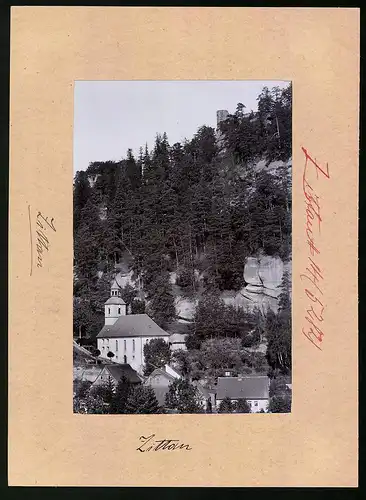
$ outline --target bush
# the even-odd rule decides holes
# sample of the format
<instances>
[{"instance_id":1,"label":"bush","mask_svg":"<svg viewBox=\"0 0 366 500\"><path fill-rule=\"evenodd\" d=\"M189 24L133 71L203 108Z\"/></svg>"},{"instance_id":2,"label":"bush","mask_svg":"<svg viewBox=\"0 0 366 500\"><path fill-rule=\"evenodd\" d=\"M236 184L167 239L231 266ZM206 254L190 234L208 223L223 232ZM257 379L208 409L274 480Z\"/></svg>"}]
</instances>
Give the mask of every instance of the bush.
<instances>
[{"instance_id":1,"label":"bush","mask_svg":"<svg viewBox=\"0 0 366 500\"><path fill-rule=\"evenodd\" d=\"M74 393L76 398L85 398L88 393L91 386L91 382L86 380L80 380L76 379L73 383L73 387Z\"/></svg>"},{"instance_id":2,"label":"bush","mask_svg":"<svg viewBox=\"0 0 366 500\"><path fill-rule=\"evenodd\" d=\"M84 398L78 398L74 397L73 402L73 409L74 413L100 414L104 414L108 412L107 411L104 403L101 397L97 396L98 397L93 397L89 395Z\"/></svg>"},{"instance_id":3,"label":"bush","mask_svg":"<svg viewBox=\"0 0 366 500\"><path fill-rule=\"evenodd\" d=\"M154 371L155 368L162 368L171 361L171 351L168 343L160 338L156 338L149 341L145 344L143 349L145 360L144 375L147 376Z\"/></svg>"},{"instance_id":4,"label":"bush","mask_svg":"<svg viewBox=\"0 0 366 500\"><path fill-rule=\"evenodd\" d=\"M104 383L96 385L93 386L90 391L90 395L95 398L99 398L103 400L103 402L109 405L110 405L114 397L114 392L115 392L113 384L110 378L108 381Z\"/></svg>"},{"instance_id":5,"label":"bush","mask_svg":"<svg viewBox=\"0 0 366 500\"><path fill-rule=\"evenodd\" d=\"M183 269L177 276L176 280L176 284L182 288L184 288L191 287L194 279L194 273L191 271L187 269Z\"/></svg>"},{"instance_id":6,"label":"bush","mask_svg":"<svg viewBox=\"0 0 366 500\"><path fill-rule=\"evenodd\" d=\"M219 413L233 413L235 408L235 404L231 401L231 399L227 397L228 398L223 399L220 404L218 410Z\"/></svg>"},{"instance_id":7,"label":"bush","mask_svg":"<svg viewBox=\"0 0 366 500\"><path fill-rule=\"evenodd\" d=\"M235 412L238 413L251 413L251 408L247 401L244 399L239 399L235 405Z\"/></svg>"},{"instance_id":8,"label":"bush","mask_svg":"<svg viewBox=\"0 0 366 500\"><path fill-rule=\"evenodd\" d=\"M289 395L287 396L275 396L270 399L270 402L268 410L269 413L290 413L291 411L291 396Z\"/></svg>"},{"instance_id":9,"label":"bush","mask_svg":"<svg viewBox=\"0 0 366 500\"><path fill-rule=\"evenodd\" d=\"M135 298L132 302L131 305L131 313L134 314L144 314L146 306L145 301L141 300Z\"/></svg>"},{"instance_id":10,"label":"bush","mask_svg":"<svg viewBox=\"0 0 366 500\"><path fill-rule=\"evenodd\" d=\"M233 290L237 291L241 289L244 283L243 272L242 268L237 269L233 268L230 262L229 263L223 264L219 267L218 271L219 273L219 277L216 282L220 290Z\"/></svg>"},{"instance_id":11,"label":"bush","mask_svg":"<svg viewBox=\"0 0 366 500\"><path fill-rule=\"evenodd\" d=\"M286 379L282 376L278 376L278 377L271 380L269 393L270 397L277 396L283 396L287 395Z\"/></svg>"},{"instance_id":12,"label":"bush","mask_svg":"<svg viewBox=\"0 0 366 500\"><path fill-rule=\"evenodd\" d=\"M183 295L188 298L192 296L197 286L197 281L193 270L185 269L183 269L177 276L176 283L182 290Z\"/></svg>"}]
</instances>

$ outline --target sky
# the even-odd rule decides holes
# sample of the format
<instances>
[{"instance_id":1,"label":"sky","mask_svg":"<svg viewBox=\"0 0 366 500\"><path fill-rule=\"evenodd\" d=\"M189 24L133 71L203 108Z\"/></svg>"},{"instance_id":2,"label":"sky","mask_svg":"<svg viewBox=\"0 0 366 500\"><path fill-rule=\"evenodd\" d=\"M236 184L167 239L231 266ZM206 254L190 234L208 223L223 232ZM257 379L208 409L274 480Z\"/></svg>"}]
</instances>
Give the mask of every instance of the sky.
<instances>
[{"instance_id":1,"label":"sky","mask_svg":"<svg viewBox=\"0 0 366 500\"><path fill-rule=\"evenodd\" d=\"M200 81L76 81L74 100L74 172L87 169L91 161L118 161L126 156L127 149L131 148L137 157L139 148L147 143L150 151L153 147L156 134L166 132L170 144L192 138L199 126L206 125L216 128L216 110L225 109L234 114L237 103L242 102L246 107L246 111L256 110L257 104L256 99L264 86L285 88L289 82L276 81Z\"/></svg>"}]
</instances>

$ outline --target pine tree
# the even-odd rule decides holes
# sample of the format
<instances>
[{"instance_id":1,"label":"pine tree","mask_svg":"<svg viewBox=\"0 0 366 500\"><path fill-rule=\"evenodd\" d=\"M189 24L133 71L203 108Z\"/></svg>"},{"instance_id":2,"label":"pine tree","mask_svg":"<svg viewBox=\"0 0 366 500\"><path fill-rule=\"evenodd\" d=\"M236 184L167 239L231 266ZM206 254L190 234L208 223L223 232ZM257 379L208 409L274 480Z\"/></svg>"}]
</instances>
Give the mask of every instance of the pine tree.
<instances>
[{"instance_id":1,"label":"pine tree","mask_svg":"<svg viewBox=\"0 0 366 500\"><path fill-rule=\"evenodd\" d=\"M284 374L290 373L291 367L291 325L289 315L280 313L276 315L271 309L267 314L266 321L266 329L268 342L267 349L267 357L269 365L275 370L279 370Z\"/></svg>"},{"instance_id":2,"label":"pine tree","mask_svg":"<svg viewBox=\"0 0 366 500\"><path fill-rule=\"evenodd\" d=\"M279 296L279 301L278 303L279 307L279 311L289 311L291 308L291 284L289 271L285 270L281 281L281 292Z\"/></svg>"},{"instance_id":3,"label":"pine tree","mask_svg":"<svg viewBox=\"0 0 366 500\"><path fill-rule=\"evenodd\" d=\"M207 339L211 339L220 337L225 328L225 307L224 302L220 298L217 290L211 290L210 292L205 294L199 301L196 310L194 320L195 336L198 341L201 342Z\"/></svg>"},{"instance_id":4,"label":"pine tree","mask_svg":"<svg viewBox=\"0 0 366 500\"><path fill-rule=\"evenodd\" d=\"M203 409L202 405L199 399L198 392L196 388L186 380L182 379L177 379L172 382L166 395L166 407L170 409L176 410L180 413L202 413Z\"/></svg>"},{"instance_id":5,"label":"pine tree","mask_svg":"<svg viewBox=\"0 0 366 500\"><path fill-rule=\"evenodd\" d=\"M94 398L99 397L100 397L107 406L108 409L110 407L115 396L115 389L111 377L108 377L107 381L105 383L98 385L93 386L90 391L90 395L94 397Z\"/></svg>"},{"instance_id":6,"label":"pine tree","mask_svg":"<svg viewBox=\"0 0 366 500\"><path fill-rule=\"evenodd\" d=\"M74 229L74 238L77 233L79 226L80 221L82 218L82 210L85 206L91 195L91 191L87 175L87 172L81 171L76 173L74 181L73 200Z\"/></svg>"},{"instance_id":7,"label":"pine tree","mask_svg":"<svg viewBox=\"0 0 366 500\"><path fill-rule=\"evenodd\" d=\"M162 413L160 408L154 392L152 388L147 386L141 386L141 385L134 388L129 395L125 408L125 412L129 414L151 414Z\"/></svg>"},{"instance_id":8,"label":"pine tree","mask_svg":"<svg viewBox=\"0 0 366 500\"><path fill-rule=\"evenodd\" d=\"M129 396L132 390L131 384L127 378L123 374L118 382L115 393L114 397L111 402L110 409L110 413L122 414L126 413L126 404Z\"/></svg>"},{"instance_id":9,"label":"pine tree","mask_svg":"<svg viewBox=\"0 0 366 500\"><path fill-rule=\"evenodd\" d=\"M149 286L149 301L148 310L150 315L158 325L162 327L175 318L176 315L174 298L171 285L169 281L169 275L165 272L164 274L158 275L154 281L153 280Z\"/></svg>"}]
</instances>

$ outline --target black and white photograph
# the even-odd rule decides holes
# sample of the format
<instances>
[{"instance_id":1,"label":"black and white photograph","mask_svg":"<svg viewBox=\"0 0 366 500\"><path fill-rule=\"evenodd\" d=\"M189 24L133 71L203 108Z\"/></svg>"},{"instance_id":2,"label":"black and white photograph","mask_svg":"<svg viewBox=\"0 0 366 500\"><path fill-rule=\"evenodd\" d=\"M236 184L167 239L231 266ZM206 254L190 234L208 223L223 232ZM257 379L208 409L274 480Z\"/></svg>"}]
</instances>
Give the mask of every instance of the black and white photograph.
<instances>
[{"instance_id":1,"label":"black and white photograph","mask_svg":"<svg viewBox=\"0 0 366 500\"><path fill-rule=\"evenodd\" d=\"M191 414L290 413L292 397L292 334L291 293L292 271L292 86L290 81L201 81L76 81L74 93L73 252L73 412L84 414Z\"/></svg>"}]
</instances>

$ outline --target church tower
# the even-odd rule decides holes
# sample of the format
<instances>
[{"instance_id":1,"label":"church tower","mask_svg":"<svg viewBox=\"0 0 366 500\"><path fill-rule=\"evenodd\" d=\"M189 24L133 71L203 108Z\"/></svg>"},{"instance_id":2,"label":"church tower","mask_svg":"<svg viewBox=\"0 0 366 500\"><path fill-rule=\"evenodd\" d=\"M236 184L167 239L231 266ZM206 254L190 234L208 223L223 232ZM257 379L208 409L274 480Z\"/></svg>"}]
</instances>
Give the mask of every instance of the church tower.
<instances>
[{"instance_id":1,"label":"church tower","mask_svg":"<svg viewBox=\"0 0 366 500\"><path fill-rule=\"evenodd\" d=\"M115 280L114 280L111 287L111 295L109 299L105 303L105 325L113 325L117 320L121 316L126 315L126 304L121 297L120 288Z\"/></svg>"}]
</instances>

